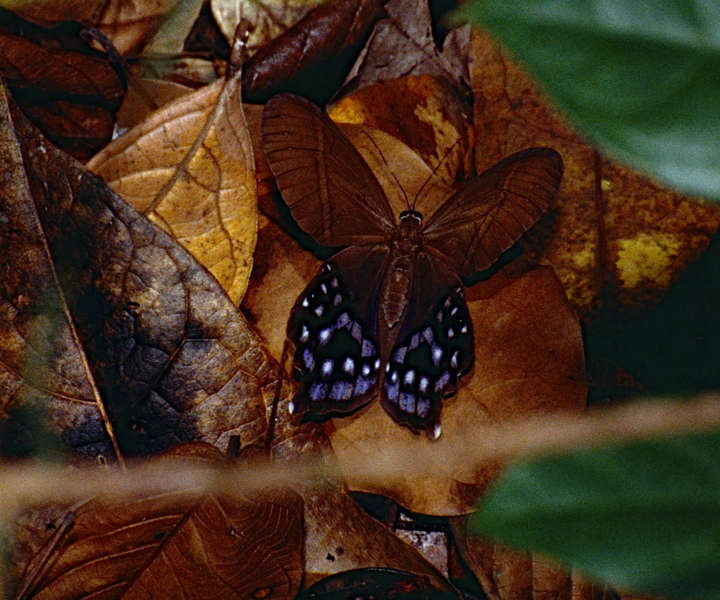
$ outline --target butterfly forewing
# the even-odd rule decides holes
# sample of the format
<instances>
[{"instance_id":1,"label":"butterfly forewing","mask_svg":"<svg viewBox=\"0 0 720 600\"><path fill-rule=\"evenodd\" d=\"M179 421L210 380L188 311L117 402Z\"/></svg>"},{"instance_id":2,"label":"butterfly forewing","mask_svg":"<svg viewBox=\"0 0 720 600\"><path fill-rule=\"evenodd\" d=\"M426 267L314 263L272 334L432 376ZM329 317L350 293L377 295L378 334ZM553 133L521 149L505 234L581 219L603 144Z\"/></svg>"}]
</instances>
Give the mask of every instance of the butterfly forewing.
<instances>
[{"instance_id":1,"label":"butterfly forewing","mask_svg":"<svg viewBox=\"0 0 720 600\"><path fill-rule=\"evenodd\" d=\"M416 431L423 429L436 437L443 398L456 393L458 378L472 366L474 352L472 324L467 308L463 287L458 277L451 272L440 261L421 251L418 257L413 295L398 341L391 353L386 368L382 393L382 405L396 421L409 426Z\"/></svg>"},{"instance_id":2,"label":"butterfly forewing","mask_svg":"<svg viewBox=\"0 0 720 600\"><path fill-rule=\"evenodd\" d=\"M500 255L517 241L523 233L532 227L549 206L558 189L562 177L563 165L559 153L547 148L533 148L512 155L474 178L452 196L427 220L423 232L426 243L436 251L445 264L462 276L469 276L492 265Z\"/></svg>"},{"instance_id":3,"label":"butterfly forewing","mask_svg":"<svg viewBox=\"0 0 720 600\"><path fill-rule=\"evenodd\" d=\"M263 147L282 195L297 223L321 245L338 246L383 242L396 230L395 217L380 185L365 161L332 120L311 102L290 94L281 94L268 101L263 112L262 127Z\"/></svg>"},{"instance_id":4,"label":"butterfly forewing","mask_svg":"<svg viewBox=\"0 0 720 600\"><path fill-rule=\"evenodd\" d=\"M294 402L293 412L300 414L307 412L318 414L351 412L369 401L376 392L380 374L380 361L373 307L377 305L378 285L374 275L382 271L387 257L387 248L377 246L373 248L349 248L327 261L299 298L292 311L288 326L288 336L295 344L294 366L300 377L300 388Z\"/></svg>"}]
</instances>

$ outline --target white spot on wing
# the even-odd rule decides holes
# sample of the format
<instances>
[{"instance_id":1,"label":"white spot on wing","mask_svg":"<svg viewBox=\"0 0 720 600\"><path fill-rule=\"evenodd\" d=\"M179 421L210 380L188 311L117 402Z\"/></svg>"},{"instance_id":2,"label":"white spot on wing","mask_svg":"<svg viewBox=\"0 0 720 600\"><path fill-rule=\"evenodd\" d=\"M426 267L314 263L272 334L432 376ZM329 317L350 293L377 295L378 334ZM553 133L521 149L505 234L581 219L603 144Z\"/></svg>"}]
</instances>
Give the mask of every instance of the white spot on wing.
<instances>
[{"instance_id":1,"label":"white spot on wing","mask_svg":"<svg viewBox=\"0 0 720 600\"><path fill-rule=\"evenodd\" d=\"M419 386L419 390L423 393L427 391L429 384L429 378L423 375L420 379Z\"/></svg>"},{"instance_id":2,"label":"white spot on wing","mask_svg":"<svg viewBox=\"0 0 720 600\"><path fill-rule=\"evenodd\" d=\"M316 307L315 311L314 311L317 316L320 317L323 315L324 309L323 305L321 304Z\"/></svg>"},{"instance_id":3,"label":"white spot on wing","mask_svg":"<svg viewBox=\"0 0 720 600\"><path fill-rule=\"evenodd\" d=\"M438 366L443 356L443 351L441 347L435 344L432 346L431 353L432 359L434 366Z\"/></svg>"},{"instance_id":4,"label":"white spot on wing","mask_svg":"<svg viewBox=\"0 0 720 600\"><path fill-rule=\"evenodd\" d=\"M344 360L343 367L344 372L352 376L354 372L354 362L352 358L348 357Z\"/></svg>"},{"instance_id":5,"label":"white spot on wing","mask_svg":"<svg viewBox=\"0 0 720 600\"><path fill-rule=\"evenodd\" d=\"M309 331L305 324L304 326L303 324L301 332L301 335L299 339L300 342L307 342L309 338Z\"/></svg>"},{"instance_id":6,"label":"white spot on wing","mask_svg":"<svg viewBox=\"0 0 720 600\"><path fill-rule=\"evenodd\" d=\"M330 376L332 374L334 365L334 361L328 358L323 361L321 368L321 374L326 377Z\"/></svg>"},{"instance_id":7,"label":"white spot on wing","mask_svg":"<svg viewBox=\"0 0 720 600\"><path fill-rule=\"evenodd\" d=\"M407 385L412 385L414 381L415 377L415 371L412 369L405 373L404 379L404 383Z\"/></svg>"}]
</instances>

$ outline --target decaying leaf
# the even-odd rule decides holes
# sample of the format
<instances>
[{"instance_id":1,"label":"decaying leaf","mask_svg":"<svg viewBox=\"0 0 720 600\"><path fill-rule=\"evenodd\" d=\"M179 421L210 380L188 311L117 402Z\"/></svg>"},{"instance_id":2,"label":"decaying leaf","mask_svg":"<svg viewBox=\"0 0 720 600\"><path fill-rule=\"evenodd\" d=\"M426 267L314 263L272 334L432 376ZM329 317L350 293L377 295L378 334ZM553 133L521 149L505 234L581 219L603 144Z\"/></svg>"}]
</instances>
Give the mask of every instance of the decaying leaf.
<instances>
[{"instance_id":1,"label":"decaying leaf","mask_svg":"<svg viewBox=\"0 0 720 600\"><path fill-rule=\"evenodd\" d=\"M235 302L239 302L245 291L251 268L257 232L257 201L253 155L240 99L240 76L236 75L201 89L166 106L110 144L89 163L89 168L103 177L117 193L184 245L218 280Z\"/></svg>"},{"instance_id":2,"label":"decaying leaf","mask_svg":"<svg viewBox=\"0 0 720 600\"><path fill-rule=\"evenodd\" d=\"M53 2L29 2L17 3L13 8L14 12L24 18L40 23L50 23L66 20L84 22L104 32L110 39L117 50L123 55L138 53L156 31L165 15L171 12L179 0L156 0L141 2L130 0L61 0Z\"/></svg>"},{"instance_id":3,"label":"decaying leaf","mask_svg":"<svg viewBox=\"0 0 720 600\"><path fill-rule=\"evenodd\" d=\"M107 54L94 49L81 35L83 28L79 23L62 23L47 29L21 19L0 6L0 73L6 80L11 92L25 114L54 144L78 159L86 161L109 141L112 135L116 115L125 92L125 79L120 64L114 64Z\"/></svg>"},{"instance_id":4,"label":"decaying leaf","mask_svg":"<svg viewBox=\"0 0 720 600\"><path fill-rule=\"evenodd\" d=\"M229 598L293 598L299 589L302 576L303 547L302 500L292 491L255 496L201 496L196 492L174 492L120 500L92 500L74 509L68 517L70 526L60 533L49 554L40 552L27 567L16 594L16 599L86 597L129 598L216 598L220 593ZM189 462L198 465L223 463L223 456L217 449L207 444L194 443L178 446L154 461L170 466Z\"/></svg>"},{"instance_id":5,"label":"decaying leaf","mask_svg":"<svg viewBox=\"0 0 720 600\"><path fill-rule=\"evenodd\" d=\"M305 69L335 55L344 49L351 47L362 39L382 13L382 6L385 0L329 0L314 9L292 27L256 52L246 63L243 74L243 84L246 94L266 90L293 77Z\"/></svg>"},{"instance_id":6,"label":"decaying leaf","mask_svg":"<svg viewBox=\"0 0 720 600\"><path fill-rule=\"evenodd\" d=\"M720 207L674 193L598 155L550 106L520 69L485 34L476 34L472 43L471 75L475 99L476 163L478 170L485 168L504 156L523 148L540 145L552 147L562 154L565 165L565 177L555 207L556 216L534 232L539 261L553 266L576 310L586 319L594 315L605 300L614 305L637 312L651 308L664 294L688 264L702 254L720 224Z\"/></svg>"},{"instance_id":7,"label":"decaying leaf","mask_svg":"<svg viewBox=\"0 0 720 600\"><path fill-rule=\"evenodd\" d=\"M87 456L156 453L182 441L203 440L225 448L233 435L239 436L240 446L263 443L267 426L262 388L270 383L275 372L259 341L215 280L176 242L128 206L97 177L51 146L15 109L8 113L7 96L3 89L0 106L3 176L8 184L2 188L0 295L0 415L12 425L14 415L30 402L45 409L65 447Z\"/></svg>"},{"instance_id":8,"label":"decaying leaf","mask_svg":"<svg viewBox=\"0 0 720 600\"><path fill-rule=\"evenodd\" d=\"M442 416L442 437L434 441L397 426L376 402L352 416L327 422L325 428L338 461L345 470L349 487L354 490L386 495L413 512L440 515L455 515L470 512L479 494L495 475L497 464L479 468L463 462L464 440L471 440L471 432L484 425L499 424L544 412L557 411L580 411L584 408L587 389L584 379L584 363L581 333L576 317L565 299L561 286L550 268L541 268L514 275L506 268L489 280L467 289L468 304L475 331L475 360L473 370L462 382L457 396L444 401ZM413 456L421 456L428 461L420 473L414 471L388 485L355 480L354 463L372 460L372 456L394 456L413 464Z\"/></svg>"},{"instance_id":9,"label":"decaying leaf","mask_svg":"<svg viewBox=\"0 0 720 600\"><path fill-rule=\"evenodd\" d=\"M228 42L232 44L236 29L241 19L245 19L253 24L253 30L248 40L248 52L251 56L256 50L280 35L300 20L311 10L326 1L324 0L211 0L210 4L216 21Z\"/></svg>"}]
</instances>

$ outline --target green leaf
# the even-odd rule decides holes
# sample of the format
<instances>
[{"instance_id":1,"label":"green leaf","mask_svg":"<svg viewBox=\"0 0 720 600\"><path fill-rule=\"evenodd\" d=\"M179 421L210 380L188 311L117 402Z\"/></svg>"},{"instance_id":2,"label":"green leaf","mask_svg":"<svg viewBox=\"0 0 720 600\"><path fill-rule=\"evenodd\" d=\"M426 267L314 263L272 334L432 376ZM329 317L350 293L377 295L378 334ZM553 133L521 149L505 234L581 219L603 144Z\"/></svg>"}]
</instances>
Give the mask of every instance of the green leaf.
<instances>
[{"instance_id":1,"label":"green leaf","mask_svg":"<svg viewBox=\"0 0 720 600\"><path fill-rule=\"evenodd\" d=\"M471 524L475 533L500 540L512 546L539 551L617 588L685 598L720 599L720 432L631 443L527 461L506 471L481 504Z\"/></svg>"},{"instance_id":2,"label":"green leaf","mask_svg":"<svg viewBox=\"0 0 720 600\"><path fill-rule=\"evenodd\" d=\"M610 151L686 191L720 200L720 3L709 0L497 0L474 0L463 12L463 16L488 27L532 71L562 109L587 133Z\"/></svg>"}]
</instances>

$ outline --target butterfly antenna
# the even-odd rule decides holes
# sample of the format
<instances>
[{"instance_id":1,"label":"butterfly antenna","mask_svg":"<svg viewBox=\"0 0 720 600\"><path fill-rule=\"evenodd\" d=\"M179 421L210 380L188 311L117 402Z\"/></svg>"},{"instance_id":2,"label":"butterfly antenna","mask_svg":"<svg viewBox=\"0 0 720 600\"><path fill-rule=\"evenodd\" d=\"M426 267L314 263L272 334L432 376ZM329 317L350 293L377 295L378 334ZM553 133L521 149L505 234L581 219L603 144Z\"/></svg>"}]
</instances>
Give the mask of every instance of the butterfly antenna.
<instances>
[{"instance_id":1,"label":"butterfly antenna","mask_svg":"<svg viewBox=\"0 0 720 600\"><path fill-rule=\"evenodd\" d=\"M399 189L402 191L408 210L412 210L407 194L396 176L394 172L385 158L381 150L375 141L367 132L363 130L362 132L370 141L377 151L386 167L387 171L392 175L397 184Z\"/></svg>"},{"instance_id":2,"label":"butterfly antenna","mask_svg":"<svg viewBox=\"0 0 720 600\"><path fill-rule=\"evenodd\" d=\"M412 209L414 210L416 203L422 192L435 175L440 168L444 164L448 157L459 143L462 140L459 137L454 144L448 149L436 166L432 171L416 194L413 203Z\"/></svg>"}]
</instances>

